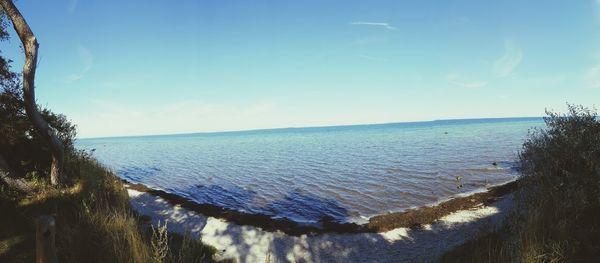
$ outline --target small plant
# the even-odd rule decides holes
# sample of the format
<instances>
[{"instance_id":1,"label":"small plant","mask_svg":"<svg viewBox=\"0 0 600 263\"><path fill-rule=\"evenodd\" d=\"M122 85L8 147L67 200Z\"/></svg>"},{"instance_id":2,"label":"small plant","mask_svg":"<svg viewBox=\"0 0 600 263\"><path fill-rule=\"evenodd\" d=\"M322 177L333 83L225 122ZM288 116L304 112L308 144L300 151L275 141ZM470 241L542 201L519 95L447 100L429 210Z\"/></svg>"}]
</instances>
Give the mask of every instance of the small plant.
<instances>
[{"instance_id":1,"label":"small plant","mask_svg":"<svg viewBox=\"0 0 600 263\"><path fill-rule=\"evenodd\" d=\"M169 247L167 227L167 221L162 227L159 221L157 228L154 228L154 226L151 226L152 230L152 237L151 241L152 251L152 255L153 259L157 262L165 262L169 253Z\"/></svg>"},{"instance_id":2,"label":"small plant","mask_svg":"<svg viewBox=\"0 0 600 263\"><path fill-rule=\"evenodd\" d=\"M33 170L29 172L28 172L25 177L28 180L36 184L43 184L44 182L43 178L37 170Z\"/></svg>"},{"instance_id":3,"label":"small plant","mask_svg":"<svg viewBox=\"0 0 600 263\"><path fill-rule=\"evenodd\" d=\"M181 244L179 248L179 253L177 254L177 258L173 258L172 262L183 263L197 263L209 261L211 253L213 255L215 251L198 241L194 239L190 233L186 233L181 239Z\"/></svg>"}]
</instances>

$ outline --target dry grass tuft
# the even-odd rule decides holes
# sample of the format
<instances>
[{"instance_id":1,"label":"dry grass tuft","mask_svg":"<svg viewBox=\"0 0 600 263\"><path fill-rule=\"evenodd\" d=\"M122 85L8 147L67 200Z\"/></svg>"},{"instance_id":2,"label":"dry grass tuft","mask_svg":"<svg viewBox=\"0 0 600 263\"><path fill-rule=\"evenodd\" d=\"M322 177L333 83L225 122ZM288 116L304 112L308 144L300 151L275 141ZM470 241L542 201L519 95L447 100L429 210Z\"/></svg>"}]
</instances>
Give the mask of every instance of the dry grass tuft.
<instances>
[{"instance_id":1,"label":"dry grass tuft","mask_svg":"<svg viewBox=\"0 0 600 263\"><path fill-rule=\"evenodd\" d=\"M11 225L11 228L0 228L0 262L13 262L32 261L34 257L33 219L40 215L52 215L56 218L57 226L56 244L59 262L183 262L177 260L194 256L202 258L203 262L210 261L215 250L189 238L182 242L166 243L176 235L167 234L165 227L160 228L160 247L169 249L154 251L154 240L141 225L141 221L130 206L128 195L120 180L91 157L81 152L69 157L68 167L71 181L68 186L57 189L40 184L39 189L35 194L28 196L9 195L6 189L0 191L0 207L3 211L0 221L1 225ZM174 251L178 256L172 256L170 251Z\"/></svg>"}]
</instances>

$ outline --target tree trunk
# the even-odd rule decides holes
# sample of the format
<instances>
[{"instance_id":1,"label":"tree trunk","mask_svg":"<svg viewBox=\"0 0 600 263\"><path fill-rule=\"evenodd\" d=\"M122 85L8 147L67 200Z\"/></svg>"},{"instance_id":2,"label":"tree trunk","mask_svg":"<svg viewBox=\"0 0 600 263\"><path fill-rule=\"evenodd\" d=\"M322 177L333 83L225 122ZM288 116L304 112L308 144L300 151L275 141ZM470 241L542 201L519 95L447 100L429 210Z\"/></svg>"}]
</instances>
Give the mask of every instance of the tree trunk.
<instances>
[{"instance_id":1,"label":"tree trunk","mask_svg":"<svg viewBox=\"0 0 600 263\"><path fill-rule=\"evenodd\" d=\"M35 88L34 83L37 60L38 43L35 36L27 23L19 11L11 0L0 0L0 5L12 22L13 26L21 41L25 52L25 62L23 68L23 86L25 109L28 117L39 134L49 143L52 155L51 178L52 185L56 185L60 183L63 163L64 147L62 143L58 138L55 132L43 118L37 108L35 97Z\"/></svg>"}]
</instances>

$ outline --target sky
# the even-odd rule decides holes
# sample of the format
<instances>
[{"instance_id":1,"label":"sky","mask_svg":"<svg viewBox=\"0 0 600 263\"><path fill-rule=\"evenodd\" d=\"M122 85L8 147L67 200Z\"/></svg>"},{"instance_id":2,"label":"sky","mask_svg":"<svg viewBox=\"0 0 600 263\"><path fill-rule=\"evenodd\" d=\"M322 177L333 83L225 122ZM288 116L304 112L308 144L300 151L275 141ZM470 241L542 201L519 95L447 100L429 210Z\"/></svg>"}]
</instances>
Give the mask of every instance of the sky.
<instances>
[{"instance_id":1,"label":"sky","mask_svg":"<svg viewBox=\"0 0 600 263\"><path fill-rule=\"evenodd\" d=\"M249 129L379 123L464 118L543 116L545 109L565 111L567 102L593 107L598 105L600 94L600 1L590 0L523 1L519 0L491 1L408 1L336 0L276 1L211 0L199 1L85 0L43 1L21 0L15 2L40 42L36 94L38 103L66 116L78 126L79 138L96 137L243 130ZM20 70L24 60L17 37L0 44L2 54L14 60L13 69Z\"/></svg>"}]
</instances>

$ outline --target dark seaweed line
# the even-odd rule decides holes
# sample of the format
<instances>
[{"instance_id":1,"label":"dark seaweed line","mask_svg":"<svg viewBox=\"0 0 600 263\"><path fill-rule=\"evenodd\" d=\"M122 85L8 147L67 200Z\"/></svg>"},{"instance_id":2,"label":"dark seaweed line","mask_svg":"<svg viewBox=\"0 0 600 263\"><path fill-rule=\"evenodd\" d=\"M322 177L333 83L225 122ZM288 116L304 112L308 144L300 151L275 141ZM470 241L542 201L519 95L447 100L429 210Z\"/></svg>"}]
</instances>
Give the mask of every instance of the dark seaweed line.
<instances>
[{"instance_id":1,"label":"dark seaweed line","mask_svg":"<svg viewBox=\"0 0 600 263\"><path fill-rule=\"evenodd\" d=\"M289 219L274 219L267 215L247 213L210 204L201 204L181 196L163 191L149 188L142 184L133 184L123 179L127 188L150 194L164 199L173 205L178 205L189 210L208 216L222 219L240 225L248 225L258 227L270 232L280 231L293 236L322 234L323 233L370 233L383 232L402 227L409 227L415 229L420 229L422 225L433 223L440 218L453 212L473 208L482 204L487 205L516 190L519 184L519 180L488 188L485 192L476 193L465 197L457 197L433 206L426 206L404 211L384 214L371 217L368 223L359 225L354 223L342 223L326 218L321 221L321 228L315 226L303 225Z\"/></svg>"}]
</instances>

